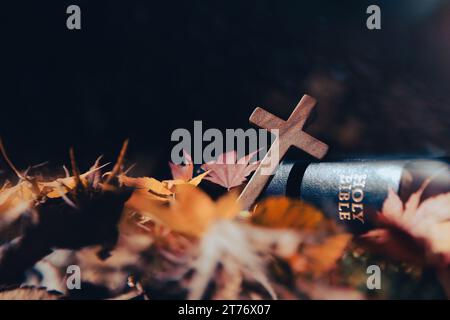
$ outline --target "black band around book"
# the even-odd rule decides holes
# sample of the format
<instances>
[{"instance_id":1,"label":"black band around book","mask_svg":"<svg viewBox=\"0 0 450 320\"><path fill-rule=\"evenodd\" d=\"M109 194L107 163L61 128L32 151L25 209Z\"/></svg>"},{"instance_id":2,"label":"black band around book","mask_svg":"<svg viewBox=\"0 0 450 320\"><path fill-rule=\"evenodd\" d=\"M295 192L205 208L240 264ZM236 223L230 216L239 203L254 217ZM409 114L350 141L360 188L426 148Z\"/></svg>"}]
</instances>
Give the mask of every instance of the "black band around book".
<instances>
[{"instance_id":1,"label":"black band around book","mask_svg":"<svg viewBox=\"0 0 450 320\"><path fill-rule=\"evenodd\" d=\"M349 229L357 233L373 228L373 215L381 209L390 188L404 199L419 187L427 177L431 177L434 172L441 172L438 182L440 190L449 188L448 177L448 166L445 162L428 160L405 160L379 161L353 160L355 161L311 163L284 161L280 165L266 189L264 196L277 195L283 195L304 200L318 207L328 216L343 224Z\"/></svg>"}]
</instances>

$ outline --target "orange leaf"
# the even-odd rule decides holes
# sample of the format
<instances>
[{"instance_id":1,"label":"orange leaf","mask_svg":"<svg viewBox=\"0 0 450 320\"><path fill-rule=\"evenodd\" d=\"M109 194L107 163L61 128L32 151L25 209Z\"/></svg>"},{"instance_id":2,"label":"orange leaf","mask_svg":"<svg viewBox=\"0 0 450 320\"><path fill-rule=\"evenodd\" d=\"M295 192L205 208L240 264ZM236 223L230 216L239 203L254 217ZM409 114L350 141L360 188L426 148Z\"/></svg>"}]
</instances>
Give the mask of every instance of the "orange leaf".
<instances>
[{"instance_id":1,"label":"orange leaf","mask_svg":"<svg viewBox=\"0 0 450 320\"><path fill-rule=\"evenodd\" d=\"M303 248L299 253L300 254L294 256L290 259L291 265L296 272L307 273L316 278L322 276L336 267L336 263L342 256L352 237L350 234L345 233L327 237L322 243L316 244L305 244Z\"/></svg>"},{"instance_id":2,"label":"orange leaf","mask_svg":"<svg viewBox=\"0 0 450 320\"><path fill-rule=\"evenodd\" d=\"M293 228L301 230L306 230L313 231L317 229L326 222L321 211L309 204L299 200L296 200L285 197L270 197L257 204L252 215L251 219L254 224L276 228Z\"/></svg>"},{"instance_id":3,"label":"orange leaf","mask_svg":"<svg viewBox=\"0 0 450 320\"><path fill-rule=\"evenodd\" d=\"M35 188L31 184L29 181L21 180L17 185L10 187L3 187L0 193L0 213L2 216L3 222L11 221L18 217L22 213L31 207L34 200L40 195L35 192Z\"/></svg>"},{"instance_id":4,"label":"orange leaf","mask_svg":"<svg viewBox=\"0 0 450 320\"><path fill-rule=\"evenodd\" d=\"M43 194L49 198L58 198L69 192L71 190L76 187L76 180L74 176L69 176L71 177L59 178L53 181L47 182L38 182L39 188ZM81 175L80 174L80 178L84 184L87 184L87 177L100 170L108 164L106 164L102 166L95 166L90 170Z\"/></svg>"},{"instance_id":5,"label":"orange leaf","mask_svg":"<svg viewBox=\"0 0 450 320\"><path fill-rule=\"evenodd\" d=\"M231 219L237 215L240 209L237 200L237 195L233 193L229 193L220 199L216 203L205 193L199 189L189 184L175 186L175 197L169 201L169 206L165 206L154 202L148 203L145 211L140 213L151 217L164 224L171 229L178 232L198 237L208 230L209 226L218 219Z\"/></svg>"}]
</instances>

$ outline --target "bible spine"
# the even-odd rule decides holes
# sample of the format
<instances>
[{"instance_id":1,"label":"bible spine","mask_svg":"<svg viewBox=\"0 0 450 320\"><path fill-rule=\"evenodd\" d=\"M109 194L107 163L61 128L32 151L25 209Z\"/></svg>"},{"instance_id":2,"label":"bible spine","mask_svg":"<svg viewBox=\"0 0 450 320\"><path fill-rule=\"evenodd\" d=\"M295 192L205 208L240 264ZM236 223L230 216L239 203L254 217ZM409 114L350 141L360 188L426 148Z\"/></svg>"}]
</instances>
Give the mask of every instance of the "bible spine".
<instances>
[{"instance_id":1,"label":"bible spine","mask_svg":"<svg viewBox=\"0 0 450 320\"><path fill-rule=\"evenodd\" d=\"M448 191L450 187L448 165L445 161L429 160L363 161L357 161L312 163L296 162L285 162L281 163L271 181L266 188L265 196L274 195L284 195L295 198L299 198L314 205L319 208L329 217L356 233L367 231L373 228L374 216L376 212L380 211L390 189L399 194L402 200L406 200L410 194L419 188L426 178L433 178L425 194L430 195Z\"/></svg>"}]
</instances>

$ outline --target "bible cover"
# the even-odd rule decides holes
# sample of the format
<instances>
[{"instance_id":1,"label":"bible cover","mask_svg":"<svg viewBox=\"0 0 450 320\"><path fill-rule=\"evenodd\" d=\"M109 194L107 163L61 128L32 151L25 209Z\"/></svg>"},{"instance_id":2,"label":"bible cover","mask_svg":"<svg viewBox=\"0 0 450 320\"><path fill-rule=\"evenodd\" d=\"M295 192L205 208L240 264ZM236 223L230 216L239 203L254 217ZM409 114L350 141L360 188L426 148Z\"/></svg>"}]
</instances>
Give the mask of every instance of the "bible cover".
<instances>
[{"instance_id":1,"label":"bible cover","mask_svg":"<svg viewBox=\"0 0 450 320\"><path fill-rule=\"evenodd\" d=\"M427 175L427 171L436 171L436 168L444 166L443 162L433 161L414 161L414 166L411 166L411 161L404 160L388 161L379 161L353 160L355 161L314 163L294 162L285 161L281 163L270 183L268 184L265 195L284 195L295 198L299 198L318 207L329 217L356 233L367 231L373 227L374 215L381 209L390 188L404 199L411 189L417 188Z\"/></svg>"}]
</instances>

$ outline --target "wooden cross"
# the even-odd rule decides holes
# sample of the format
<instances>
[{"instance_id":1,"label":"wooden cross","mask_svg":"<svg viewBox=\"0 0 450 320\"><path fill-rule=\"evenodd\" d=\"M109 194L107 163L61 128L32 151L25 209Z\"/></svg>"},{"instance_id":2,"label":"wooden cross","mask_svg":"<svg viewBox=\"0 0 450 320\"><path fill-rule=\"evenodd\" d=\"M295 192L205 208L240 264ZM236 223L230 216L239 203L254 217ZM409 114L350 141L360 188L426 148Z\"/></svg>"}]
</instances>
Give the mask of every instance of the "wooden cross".
<instances>
[{"instance_id":1,"label":"wooden cross","mask_svg":"<svg viewBox=\"0 0 450 320\"><path fill-rule=\"evenodd\" d=\"M287 121L283 120L259 107L255 109L250 118L250 122L260 127L270 131L276 134L276 139L263 159L257 169L241 194L239 199L245 210L250 208L264 188L269 178L274 172L279 163L290 147L294 146L305 151L316 158L320 159L324 157L328 150L328 145L316 139L302 130L305 123L316 103L316 100L312 96L304 95L292 113ZM277 165L273 165L272 155L273 155ZM267 171L267 166L272 167Z\"/></svg>"}]
</instances>

